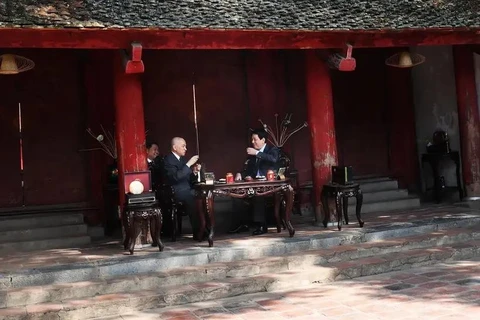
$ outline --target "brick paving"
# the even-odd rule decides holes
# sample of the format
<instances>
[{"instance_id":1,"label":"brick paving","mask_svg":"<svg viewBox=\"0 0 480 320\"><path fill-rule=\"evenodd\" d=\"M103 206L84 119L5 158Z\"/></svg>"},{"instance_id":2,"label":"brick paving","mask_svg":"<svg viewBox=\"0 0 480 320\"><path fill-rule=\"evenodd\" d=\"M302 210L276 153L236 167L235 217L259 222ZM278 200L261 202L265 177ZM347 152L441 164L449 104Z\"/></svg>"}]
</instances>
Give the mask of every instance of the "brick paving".
<instances>
[{"instance_id":1,"label":"brick paving","mask_svg":"<svg viewBox=\"0 0 480 320\"><path fill-rule=\"evenodd\" d=\"M104 320L121 320L160 319L164 320L243 319L247 320L262 319L277 319L320 320L325 319L340 320L345 319L392 320L469 319L480 319L480 258L467 261L460 261L433 266L388 273L329 284L319 284L306 287L293 291L253 294L207 302L143 311L135 314L104 318Z\"/></svg>"}]
</instances>

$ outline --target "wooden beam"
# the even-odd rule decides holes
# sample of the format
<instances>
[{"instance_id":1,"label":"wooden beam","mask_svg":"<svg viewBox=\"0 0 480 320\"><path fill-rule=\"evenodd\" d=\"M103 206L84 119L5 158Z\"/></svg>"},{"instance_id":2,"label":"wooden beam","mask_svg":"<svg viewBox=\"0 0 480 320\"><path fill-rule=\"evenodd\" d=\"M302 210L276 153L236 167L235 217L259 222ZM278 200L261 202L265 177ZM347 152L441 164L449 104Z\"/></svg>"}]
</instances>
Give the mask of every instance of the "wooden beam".
<instances>
[{"instance_id":1,"label":"wooden beam","mask_svg":"<svg viewBox=\"0 0 480 320\"><path fill-rule=\"evenodd\" d=\"M480 44L480 29L476 30L461 29L449 30L442 29L391 31L386 30L368 31L326 31L322 32L231 30L169 30L147 29L54 29L0 28L0 48L61 48L110 49L129 48L132 42L141 42L144 49L312 49L341 48L348 42L356 48L369 47L390 47L428 45L447 45Z\"/></svg>"},{"instance_id":2,"label":"wooden beam","mask_svg":"<svg viewBox=\"0 0 480 320\"><path fill-rule=\"evenodd\" d=\"M134 41L131 45L129 52L122 52L123 58L123 64L125 71L125 73L130 74L139 73L143 73L145 70L144 64L142 60L142 45Z\"/></svg>"}]
</instances>

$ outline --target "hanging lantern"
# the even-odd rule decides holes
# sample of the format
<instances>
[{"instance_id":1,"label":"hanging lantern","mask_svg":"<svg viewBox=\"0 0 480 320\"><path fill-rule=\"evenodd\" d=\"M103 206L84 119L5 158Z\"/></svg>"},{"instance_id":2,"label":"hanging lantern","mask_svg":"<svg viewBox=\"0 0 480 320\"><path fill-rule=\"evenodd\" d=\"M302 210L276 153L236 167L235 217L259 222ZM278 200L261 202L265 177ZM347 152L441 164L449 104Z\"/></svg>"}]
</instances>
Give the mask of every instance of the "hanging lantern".
<instances>
[{"instance_id":1,"label":"hanging lantern","mask_svg":"<svg viewBox=\"0 0 480 320\"><path fill-rule=\"evenodd\" d=\"M423 63L425 61L425 57L419 54L413 53L412 55L409 51L405 51L396 54L390 57L385 61L386 65L399 68L410 68Z\"/></svg>"},{"instance_id":2,"label":"hanging lantern","mask_svg":"<svg viewBox=\"0 0 480 320\"><path fill-rule=\"evenodd\" d=\"M26 71L33 69L35 65L33 61L24 57L12 54L5 54L0 56L0 74L5 75L11 75Z\"/></svg>"}]
</instances>

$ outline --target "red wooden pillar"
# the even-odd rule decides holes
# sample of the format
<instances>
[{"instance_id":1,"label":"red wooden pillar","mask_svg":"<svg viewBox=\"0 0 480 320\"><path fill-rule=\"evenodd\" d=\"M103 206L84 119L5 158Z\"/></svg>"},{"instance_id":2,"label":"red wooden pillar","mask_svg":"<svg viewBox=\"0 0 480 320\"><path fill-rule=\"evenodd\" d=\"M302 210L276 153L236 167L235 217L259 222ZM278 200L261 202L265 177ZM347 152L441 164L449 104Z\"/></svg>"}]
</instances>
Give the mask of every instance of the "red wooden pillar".
<instances>
[{"instance_id":1,"label":"red wooden pillar","mask_svg":"<svg viewBox=\"0 0 480 320\"><path fill-rule=\"evenodd\" d=\"M321 60L313 49L306 52L305 66L306 80L306 91L308 115L308 122L311 135L311 153L313 184L313 195L315 203L315 213L316 223L320 224L322 220L321 192L324 184L328 183L331 178L331 167L338 163L335 133L333 101L331 81L329 70L325 62Z\"/></svg>"},{"instance_id":2,"label":"red wooden pillar","mask_svg":"<svg viewBox=\"0 0 480 320\"><path fill-rule=\"evenodd\" d=\"M124 64L124 51L119 51L115 53L114 64L114 87L116 131L119 178L119 187L120 203L123 204L125 192L123 182L123 176L125 172L143 171L147 170L147 165L145 147L145 128L141 81L140 74L136 73L127 74Z\"/></svg>"},{"instance_id":3,"label":"red wooden pillar","mask_svg":"<svg viewBox=\"0 0 480 320\"><path fill-rule=\"evenodd\" d=\"M475 73L473 52L469 46L454 46L454 55L456 86L459 126L461 144L462 168L466 194L469 197L476 196L480 196L480 121L477 100L477 96L475 81Z\"/></svg>"}]
</instances>

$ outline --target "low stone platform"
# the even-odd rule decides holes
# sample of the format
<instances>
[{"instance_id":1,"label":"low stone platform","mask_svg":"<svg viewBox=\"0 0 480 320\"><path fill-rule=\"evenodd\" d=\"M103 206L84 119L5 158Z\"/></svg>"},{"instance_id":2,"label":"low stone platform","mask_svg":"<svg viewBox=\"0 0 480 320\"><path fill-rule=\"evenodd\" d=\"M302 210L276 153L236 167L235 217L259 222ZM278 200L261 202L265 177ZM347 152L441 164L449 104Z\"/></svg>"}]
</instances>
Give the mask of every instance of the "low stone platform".
<instances>
[{"instance_id":1,"label":"low stone platform","mask_svg":"<svg viewBox=\"0 0 480 320\"><path fill-rule=\"evenodd\" d=\"M152 319L213 320L227 319L232 320L272 319L321 320L438 320L453 319L476 320L480 316L480 259L474 259L438 264L432 267L416 268L407 272L399 271L322 285L315 284L296 290L279 291L274 293L259 293L205 302L148 310L117 316L102 318L97 320L148 320Z\"/></svg>"},{"instance_id":2,"label":"low stone platform","mask_svg":"<svg viewBox=\"0 0 480 320\"><path fill-rule=\"evenodd\" d=\"M214 248L209 248L206 242L198 243L186 238L176 243L166 242L166 251L159 253L155 247L136 252L134 256L125 255L118 241L85 248L52 250L26 254L18 254L0 258L1 267L0 282L0 319L85 319L221 298L258 292L292 289L315 283L324 283L435 264L440 262L474 258L480 255L480 213L476 210L461 206L435 206L406 211L381 214L374 218L365 216L366 226L360 230L356 223L347 226L340 232L333 228L327 230L312 226L311 220L295 218L296 236L289 239L287 231L279 234L273 232L260 236L238 235L217 237Z\"/></svg>"}]
</instances>

